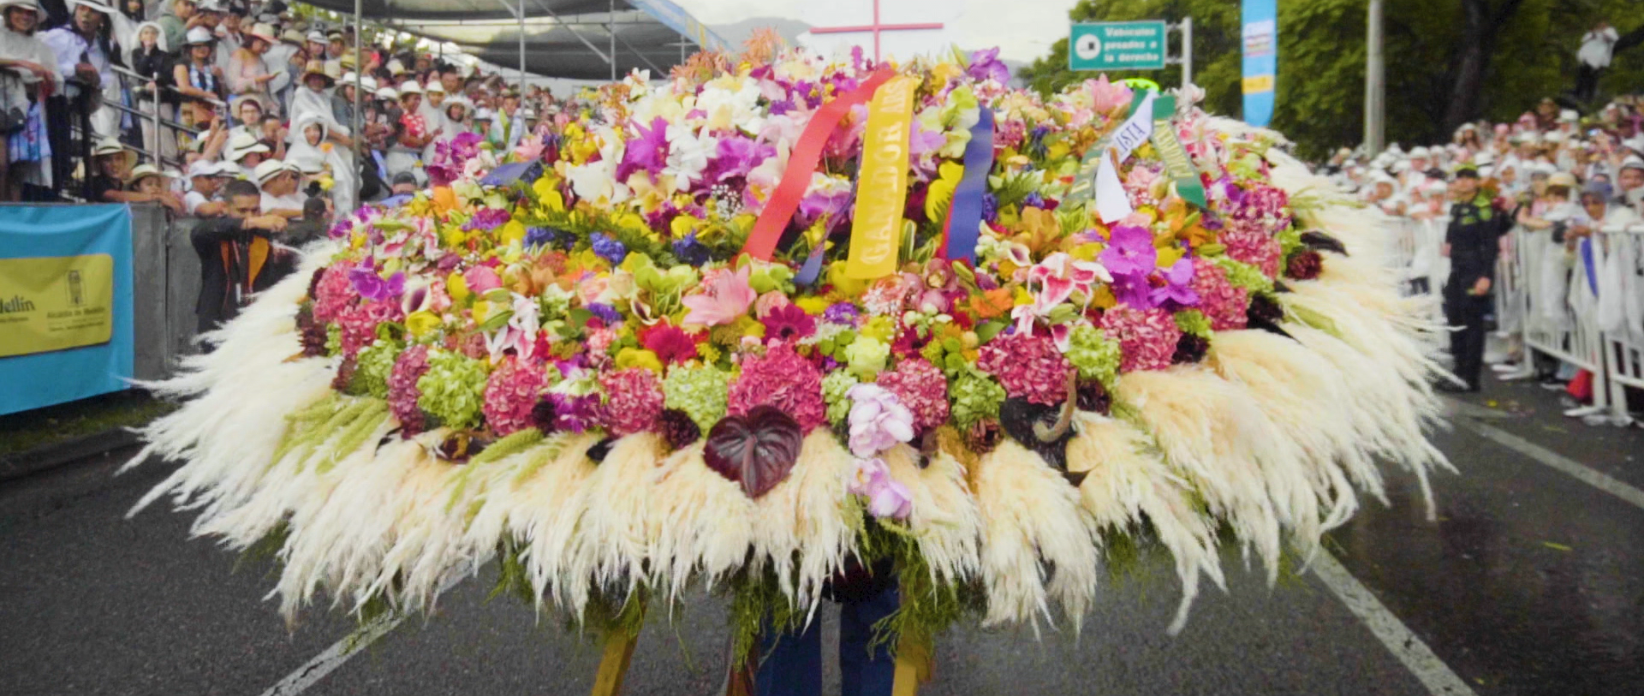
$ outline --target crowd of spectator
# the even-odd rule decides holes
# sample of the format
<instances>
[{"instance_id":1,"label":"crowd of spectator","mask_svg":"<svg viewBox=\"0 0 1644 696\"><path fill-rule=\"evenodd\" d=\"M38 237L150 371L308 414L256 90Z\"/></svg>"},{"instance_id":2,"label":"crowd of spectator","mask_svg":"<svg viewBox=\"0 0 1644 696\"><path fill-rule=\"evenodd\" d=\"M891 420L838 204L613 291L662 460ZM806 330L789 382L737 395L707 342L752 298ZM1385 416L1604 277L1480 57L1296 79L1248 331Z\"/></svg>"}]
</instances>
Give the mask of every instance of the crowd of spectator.
<instances>
[{"instance_id":1,"label":"crowd of spectator","mask_svg":"<svg viewBox=\"0 0 1644 696\"><path fill-rule=\"evenodd\" d=\"M244 180L259 188L267 211L297 219L307 197L320 198L328 211L351 210L358 205L426 182L422 163L432 159L437 141L473 131L501 148L513 148L542 114L554 109L552 95L535 85L522 94L499 75L476 71L469 62L413 52L392 53L368 43L356 56L354 28L302 18L280 0L117 0L118 8L93 0L0 0L5 23L0 39L0 200L58 200L63 194L93 202L155 201L179 214L206 218L231 214L232 206L221 198L227 180Z\"/></svg>"},{"instance_id":2,"label":"crowd of spectator","mask_svg":"<svg viewBox=\"0 0 1644 696\"><path fill-rule=\"evenodd\" d=\"M1485 326L1487 315L1498 321L1537 321L1568 324L1570 312L1584 311L1604 289L1582 292L1583 283L1570 284L1582 242L1603 229L1638 229L1644 212L1644 99L1631 96L1617 98L1586 117L1547 98L1512 123L1468 123L1455 130L1451 142L1404 149L1396 143L1372 156L1342 148L1326 165L1335 180L1392 219L1443 223L1442 255L1449 257L1451 270L1442 291L1447 322L1453 327L1451 350L1462 389L1477 391L1484 364ZM1536 243L1554 251L1538 257L1540 267L1523 269L1522 283L1535 285L1533 295L1543 298L1528 317L1497 316L1492 301L1498 259L1512 253L1514 243ZM1522 345L1510 342L1494 369L1507 378L1539 378L1548 388L1561 388L1576 375L1570 365L1526 359ZM1413 280L1411 292L1428 292L1424 277Z\"/></svg>"}]
</instances>

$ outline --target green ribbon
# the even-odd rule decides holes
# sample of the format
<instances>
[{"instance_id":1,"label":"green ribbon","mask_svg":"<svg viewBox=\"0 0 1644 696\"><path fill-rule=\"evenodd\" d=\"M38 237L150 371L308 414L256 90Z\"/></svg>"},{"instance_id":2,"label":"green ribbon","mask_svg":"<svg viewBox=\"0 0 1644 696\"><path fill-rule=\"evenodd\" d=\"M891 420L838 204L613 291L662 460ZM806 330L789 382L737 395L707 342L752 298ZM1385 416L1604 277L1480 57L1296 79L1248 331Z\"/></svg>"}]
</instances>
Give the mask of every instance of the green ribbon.
<instances>
[{"instance_id":1,"label":"green ribbon","mask_svg":"<svg viewBox=\"0 0 1644 696\"><path fill-rule=\"evenodd\" d=\"M1166 118L1156 118L1150 140L1165 164L1166 172L1175 184L1177 195L1203 209L1207 204L1206 193L1193 162L1179 141L1169 117L1175 112L1175 98L1171 96L1161 96L1156 99L1154 114Z\"/></svg>"}]
</instances>

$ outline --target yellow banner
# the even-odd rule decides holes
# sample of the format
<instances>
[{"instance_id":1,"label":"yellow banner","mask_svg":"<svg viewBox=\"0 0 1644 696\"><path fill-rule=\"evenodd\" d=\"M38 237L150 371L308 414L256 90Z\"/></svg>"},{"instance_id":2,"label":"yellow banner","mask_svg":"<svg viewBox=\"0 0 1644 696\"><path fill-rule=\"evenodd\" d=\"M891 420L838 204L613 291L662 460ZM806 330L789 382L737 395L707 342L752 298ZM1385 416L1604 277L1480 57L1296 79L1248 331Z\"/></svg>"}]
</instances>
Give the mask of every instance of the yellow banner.
<instances>
[{"instance_id":1,"label":"yellow banner","mask_svg":"<svg viewBox=\"0 0 1644 696\"><path fill-rule=\"evenodd\" d=\"M1272 91L1274 88L1274 76L1270 74L1265 74L1243 78L1242 85L1244 94L1252 94Z\"/></svg>"},{"instance_id":2,"label":"yellow banner","mask_svg":"<svg viewBox=\"0 0 1644 696\"><path fill-rule=\"evenodd\" d=\"M0 259L0 358L107 343L111 339L113 324L112 308L114 279L113 258L106 254L63 257Z\"/></svg>"},{"instance_id":3,"label":"yellow banner","mask_svg":"<svg viewBox=\"0 0 1644 696\"><path fill-rule=\"evenodd\" d=\"M857 197L846 269L847 278L872 279L885 276L895 271L901 239L902 217L906 202L910 152L909 140L916 80L905 75L889 80L877 90L870 105L858 178Z\"/></svg>"}]
</instances>

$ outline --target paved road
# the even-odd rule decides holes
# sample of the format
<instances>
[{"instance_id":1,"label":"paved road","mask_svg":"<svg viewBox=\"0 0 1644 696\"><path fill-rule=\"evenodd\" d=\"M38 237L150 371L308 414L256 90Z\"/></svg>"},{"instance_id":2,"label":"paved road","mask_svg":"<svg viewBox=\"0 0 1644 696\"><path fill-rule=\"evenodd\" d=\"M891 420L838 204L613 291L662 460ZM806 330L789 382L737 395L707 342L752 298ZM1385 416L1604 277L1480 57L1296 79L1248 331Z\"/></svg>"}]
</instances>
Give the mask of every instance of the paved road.
<instances>
[{"instance_id":1,"label":"paved road","mask_svg":"<svg viewBox=\"0 0 1644 696\"><path fill-rule=\"evenodd\" d=\"M1173 638L1164 634L1178 596L1173 573L1162 563L1108 585L1081 636L971 631L950 633L939 644L937 676L923 694L1466 694L1633 694L1644 679L1644 510L1626 499L1627 487L1644 485L1644 431L1591 428L1559 417L1556 397L1531 387L1493 386L1462 415L1455 430L1435 436L1464 474L1438 478L1439 520L1427 522L1408 476L1392 475L1389 509L1372 502L1328 543L1345 572L1294 576L1269 589L1257 573L1230 572L1230 592L1203 594L1184 633ZM0 694L221 694L259 696L356 629L348 619L315 608L289 631L265 596L272 586L267 565L243 565L207 540L188 540L188 515L153 509L128 522L122 514L166 472L158 465L113 479L120 453L0 487ZM507 599L486 600L493 577L486 573L455 588L434 617L409 619L333 670L303 687L304 695L583 694L590 686L599 650ZM645 631L629 677L629 694L710 694L719 685L725 634L722 604L704 596L671 626L656 621ZM1548 464L1570 459L1614 479L1621 488L1604 491ZM1244 564L1229 554L1230 570Z\"/></svg>"}]
</instances>

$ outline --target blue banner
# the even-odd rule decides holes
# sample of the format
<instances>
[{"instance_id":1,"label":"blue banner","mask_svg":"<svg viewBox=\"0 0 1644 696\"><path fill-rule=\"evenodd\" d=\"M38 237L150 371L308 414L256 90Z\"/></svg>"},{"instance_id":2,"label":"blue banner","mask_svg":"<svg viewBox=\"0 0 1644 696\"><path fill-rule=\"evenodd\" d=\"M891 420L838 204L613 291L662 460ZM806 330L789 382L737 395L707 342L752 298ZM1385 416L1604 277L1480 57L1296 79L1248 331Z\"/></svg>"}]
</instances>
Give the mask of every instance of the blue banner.
<instances>
[{"instance_id":1,"label":"blue banner","mask_svg":"<svg viewBox=\"0 0 1644 696\"><path fill-rule=\"evenodd\" d=\"M1267 127L1273 114L1276 83L1276 67L1278 50L1276 0L1242 0L1242 41L1243 109L1245 122L1256 127Z\"/></svg>"},{"instance_id":2,"label":"blue banner","mask_svg":"<svg viewBox=\"0 0 1644 696\"><path fill-rule=\"evenodd\" d=\"M124 205L89 205L81 206L0 206L0 386L0 414L14 413L125 389L134 373L132 222L130 209Z\"/></svg>"}]
</instances>

